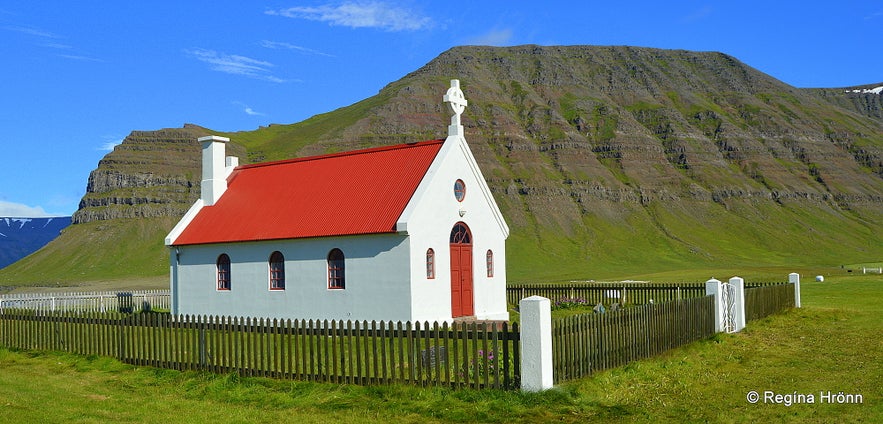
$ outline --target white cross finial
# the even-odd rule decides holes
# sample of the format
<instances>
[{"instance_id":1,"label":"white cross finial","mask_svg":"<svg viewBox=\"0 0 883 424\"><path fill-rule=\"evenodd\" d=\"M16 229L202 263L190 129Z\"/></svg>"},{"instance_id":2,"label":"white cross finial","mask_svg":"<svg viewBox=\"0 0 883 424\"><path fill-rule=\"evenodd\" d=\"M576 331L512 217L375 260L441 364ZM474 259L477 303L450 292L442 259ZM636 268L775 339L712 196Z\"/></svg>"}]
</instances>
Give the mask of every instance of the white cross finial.
<instances>
[{"instance_id":1,"label":"white cross finial","mask_svg":"<svg viewBox=\"0 0 883 424\"><path fill-rule=\"evenodd\" d=\"M454 114L451 119L451 124L449 127L449 135L462 135L463 131L461 123L461 115L464 111L468 103L459 85L459 80L455 79L451 81L451 86L447 91L443 98L443 101L448 103L451 110Z\"/></svg>"}]
</instances>

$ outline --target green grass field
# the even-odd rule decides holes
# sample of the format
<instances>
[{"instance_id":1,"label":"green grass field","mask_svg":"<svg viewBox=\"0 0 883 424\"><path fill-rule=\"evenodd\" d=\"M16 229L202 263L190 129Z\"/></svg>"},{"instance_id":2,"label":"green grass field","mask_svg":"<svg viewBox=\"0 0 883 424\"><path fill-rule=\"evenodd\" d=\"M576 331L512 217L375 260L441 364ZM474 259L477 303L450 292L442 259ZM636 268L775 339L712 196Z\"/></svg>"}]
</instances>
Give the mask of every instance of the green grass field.
<instances>
[{"instance_id":1,"label":"green grass field","mask_svg":"<svg viewBox=\"0 0 883 424\"><path fill-rule=\"evenodd\" d=\"M842 274L817 283L805 276L802 289L804 307L750 323L740 334L722 335L674 350L664 355L568 383L540 394L494 391L452 390L441 388L345 386L163 370L126 365L110 359L53 353L21 352L0 349L0 422L49 422L286 422L309 423L341 422L584 422L606 420L649 422L883 422L883 341L878 334L883 325L883 276ZM821 393L862 395L862 404L821 403ZM780 404L764 400L764 392L782 396ZM760 401L752 405L746 398L751 390L760 393ZM813 394L815 403L806 403L808 394ZM804 404L796 402L797 395L803 395ZM791 396L791 406L783 404Z\"/></svg>"}]
</instances>

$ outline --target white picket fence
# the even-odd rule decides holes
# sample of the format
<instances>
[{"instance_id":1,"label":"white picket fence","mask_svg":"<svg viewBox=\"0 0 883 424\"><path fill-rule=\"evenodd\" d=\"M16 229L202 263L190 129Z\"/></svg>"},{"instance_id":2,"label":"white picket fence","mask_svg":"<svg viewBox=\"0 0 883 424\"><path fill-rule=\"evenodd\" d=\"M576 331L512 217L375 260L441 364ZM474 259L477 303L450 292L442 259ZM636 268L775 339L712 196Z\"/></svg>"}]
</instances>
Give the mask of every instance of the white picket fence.
<instances>
[{"instance_id":1,"label":"white picket fence","mask_svg":"<svg viewBox=\"0 0 883 424\"><path fill-rule=\"evenodd\" d=\"M0 313L5 309L22 309L43 312L68 311L93 312L103 312L116 311L128 313L152 310L170 310L170 290L137 290L135 291L108 291L96 292L40 293L10 294L0 295Z\"/></svg>"}]
</instances>

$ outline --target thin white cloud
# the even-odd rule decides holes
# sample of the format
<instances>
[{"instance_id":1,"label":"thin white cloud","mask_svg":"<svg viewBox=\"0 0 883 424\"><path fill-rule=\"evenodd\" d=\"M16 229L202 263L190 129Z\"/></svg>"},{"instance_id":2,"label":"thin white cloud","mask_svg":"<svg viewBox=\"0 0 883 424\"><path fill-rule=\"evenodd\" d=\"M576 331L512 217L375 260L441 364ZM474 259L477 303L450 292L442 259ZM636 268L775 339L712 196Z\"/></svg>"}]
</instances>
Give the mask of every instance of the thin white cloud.
<instances>
[{"instance_id":1,"label":"thin white cloud","mask_svg":"<svg viewBox=\"0 0 883 424\"><path fill-rule=\"evenodd\" d=\"M43 48L44 47L52 48L62 50L70 50L74 48L70 45L65 44L61 43L51 42L48 42L40 44Z\"/></svg>"},{"instance_id":2,"label":"thin white cloud","mask_svg":"<svg viewBox=\"0 0 883 424\"><path fill-rule=\"evenodd\" d=\"M434 24L432 19L411 10L381 1L346 1L339 4L327 4L315 7L293 7L277 10L269 10L264 13L270 15L281 16L298 19L326 22L333 26L342 26L354 28L378 28L393 32L402 31L414 31L431 28Z\"/></svg>"},{"instance_id":3,"label":"thin white cloud","mask_svg":"<svg viewBox=\"0 0 883 424\"><path fill-rule=\"evenodd\" d=\"M203 49L184 50L185 52L196 59L209 64L212 70L235 75L240 75L255 79L263 80L278 83L286 82L286 80L273 75L270 69L274 66L272 63L238 55L233 55L217 52L213 50Z\"/></svg>"},{"instance_id":4,"label":"thin white cloud","mask_svg":"<svg viewBox=\"0 0 883 424\"><path fill-rule=\"evenodd\" d=\"M0 217L12 217L33 218L50 217L63 216L59 214L51 214L46 212L42 207L38 206L33 207L28 205L0 200Z\"/></svg>"},{"instance_id":5,"label":"thin white cloud","mask_svg":"<svg viewBox=\"0 0 883 424\"><path fill-rule=\"evenodd\" d=\"M240 107L241 107L244 113L250 116L263 116L266 114L256 111L249 106L244 103L236 101L232 103Z\"/></svg>"},{"instance_id":6,"label":"thin white cloud","mask_svg":"<svg viewBox=\"0 0 883 424\"><path fill-rule=\"evenodd\" d=\"M56 41L65 37L60 36L51 32L43 30L39 28L23 26L17 26L13 25L0 27L5 30L25 34L42 40L38 42L39 46L52 49L71 51L75 50L73 46ZM104 60L93 57L80 54L56 54L55 56L71 60L97 62L104 62Z\"/></svg>"},{"instance_id":7,"label":"thin white cloud","mask_svg":"<svg viewBox=\"0 0 883 424\"><path fill-rule=\"evenodd\" d=\"M57 39L59 37L53 33L38 28L12 25L0 27L5 30L43 38Z\"/></svg>"},{"instance_id":8,"label":"thin white cloud","mask_svg":"<svg viewBox=\"0 0 883 424\"><path fill-rule=\"evenodd\" d=\"M514 35L512 29L495 29L486 33L467 40L466 44L474 45L503 46L509 45Z\"/></svg>"},{"instance_id":9,"label":"thin white cloud","mask_svg":"<svg viewBox=\"0 0 883 424\"><path fill-rule=\"evenodd\" d=\"M295 45L285 42L277 42L266 40L262 40L259 44L263 47L271 49L279 49L292 50L297 51L302 53L318 55L329 57L335 57L333 55L300 46Z\"/></svg>"},{"instance_id":10,"label":"thin white cloud","mask_svg":"<svg viewBox=\"0 0 883 424\"><path fill-rule=\"evenodd\" d=\"M686 16L682 18L681 22L686 23L694 22L702 20L709 16L714 12L711 6L706 5Z\"/></svg>"},{"instance_id":11,"label":"thin white cloud","mask_svg":"<svg viewBox=\"0 0 883 424\"><path fill-rule=\"evenodd\" d=\"M104 141L101 145L98 150L105 151L113 151L115 147L123 142L123 139L117 136L110 135L106 135L102 137Z\"/></svg>"},{"instance_id":12,"label":"thin white cloud","mask_svg":"<svg viewBox=\"0 0 883 424\"><path fill-rule=\"evenodd\" d=\"M87 56L77 55L63 54L59 54L56 56L63 58L72 60L92 62L104 62L104 60Z\"/></svg>"},{"instance_id":13,"label":"thin white cloud","mask_svg":"<svg viewBox=\"0 0 883 424\"><path fill-rule=\"evenodd\" d=\"M864 17L864 20L870 20L883 17L883 10L876 12Z\"/></svg>"}]
</instances>

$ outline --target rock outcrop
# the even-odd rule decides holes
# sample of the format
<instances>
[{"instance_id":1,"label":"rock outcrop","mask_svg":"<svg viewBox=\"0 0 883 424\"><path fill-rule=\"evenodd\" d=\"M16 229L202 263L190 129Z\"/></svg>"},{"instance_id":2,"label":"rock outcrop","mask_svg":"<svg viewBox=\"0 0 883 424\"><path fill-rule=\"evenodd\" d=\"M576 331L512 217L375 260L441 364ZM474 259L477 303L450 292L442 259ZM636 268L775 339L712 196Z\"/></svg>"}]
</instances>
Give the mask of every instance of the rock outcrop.
<instances>
[{"instance_id":1,"label":"rock outcrop","mask_svg":"<svg viewBox=\"0 0 883 424\"><path fill-rule=\"evenodd\" d=\"M165 129L154 131L134 131L100 161L97 168L90 173L85 196L81 200L77 211L72 218L74 224L103 220L126 218L181 217L200 195L199 181L201 177L200 148L197 138L210 133L206 129L193 125L186 125L180 129ZM228 154L244 157L244 148L231 142Z\"/></svg>"}]
</instances>

